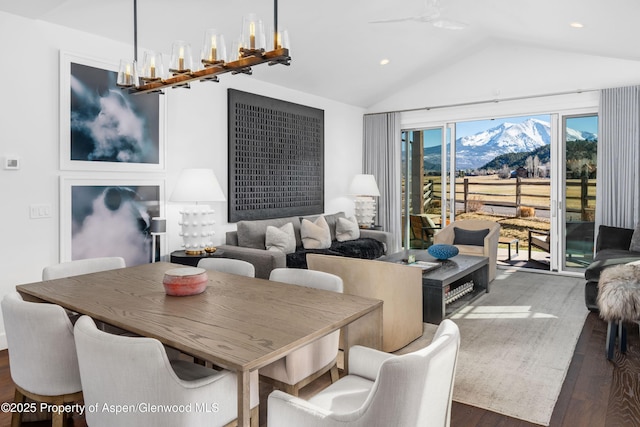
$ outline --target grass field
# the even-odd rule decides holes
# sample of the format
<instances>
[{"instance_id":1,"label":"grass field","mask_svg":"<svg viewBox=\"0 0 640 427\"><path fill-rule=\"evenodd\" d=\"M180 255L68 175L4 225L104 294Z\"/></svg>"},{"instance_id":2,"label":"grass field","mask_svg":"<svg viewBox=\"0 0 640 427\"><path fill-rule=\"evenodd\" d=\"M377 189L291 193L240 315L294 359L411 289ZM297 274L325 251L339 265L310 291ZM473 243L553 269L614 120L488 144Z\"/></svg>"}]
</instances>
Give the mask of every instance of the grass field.
<instances>
[{"instance_id":1,"label":"grass field","mask_svg":"<svg viewBox=\"0 0 640 427\"><path fill-rule=\"evenodd\" d=\"M466 178L469 184L469 199L476 205L484 204L489 205L493 202L500 203L515 203L517 186L516 179L502 179L495 175L486 176L470 176ZM550 195L551 191L550 178L521 178L521 204L525 206L533 206L546 209L550 209ZM582 192L580 179L566 181L566 208L572 211L581 211ZM595 209L595 179L589 181L587 188L587 206L589 210ZM442 189L440 177L427 176L423 179L434 181L434 198L438 200ZM460 201L464 199L464 178L457 178L456 183L456 199Z\"/></svg>"}]
</instances>

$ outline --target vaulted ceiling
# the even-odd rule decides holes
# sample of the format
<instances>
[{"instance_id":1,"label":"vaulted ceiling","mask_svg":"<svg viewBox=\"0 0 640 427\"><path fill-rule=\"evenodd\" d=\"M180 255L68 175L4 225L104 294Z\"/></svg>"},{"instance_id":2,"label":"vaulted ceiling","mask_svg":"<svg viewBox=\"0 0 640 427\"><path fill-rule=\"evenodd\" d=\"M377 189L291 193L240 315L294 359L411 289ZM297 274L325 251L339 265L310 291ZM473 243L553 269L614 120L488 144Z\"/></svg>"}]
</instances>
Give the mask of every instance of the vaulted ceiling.
<instances>
[{"instance_id":1,"label":"vaulted ceiling","mask_svg":"<svg viewBox=\"0 0 640 427\"><path fill-rule=\"evenodd\" d=\"M455 63L497 41L504 45L543 48L603 57L640 61L640 27L637 23L640 12L640 1L629 0L440 0L442 18L466 24L463 30L442 29L427 22L410 21L376 24L370 22L420 15L433 0L327 0L321 1L279 0L279 27L287 29L290 35L293 61L290 67L255 67L254 78L354 105L367 107L423 79L428 79L430 74ZM269 0L206 1L202 0L138 0L138 43L140 48L169 52L172 40L189 40L195 53L199 53L205 29L216 28L225 34L228 46L240 33L243 15L253 11L262 18L267 28L273 23L273 3ZM133 0L0 0L0 10L84 31L127 43L133 44ZM573 28L570 23L580 22L583 28ZM388 59L388 65L379 65L382 59Z\"/></svg>"}]
</instances>

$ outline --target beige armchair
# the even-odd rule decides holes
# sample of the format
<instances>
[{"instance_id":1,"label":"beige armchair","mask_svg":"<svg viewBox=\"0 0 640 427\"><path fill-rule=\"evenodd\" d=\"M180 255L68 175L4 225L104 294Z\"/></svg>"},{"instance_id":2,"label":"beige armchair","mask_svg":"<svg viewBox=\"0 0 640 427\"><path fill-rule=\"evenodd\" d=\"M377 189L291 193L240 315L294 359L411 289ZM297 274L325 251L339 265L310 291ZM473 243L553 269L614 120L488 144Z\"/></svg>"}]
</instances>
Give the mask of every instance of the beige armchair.
<instances>
[{"instance_id":1,"label":"beige armchair","mask_svg":"<svg viewBox=\"0 0 640 427\"><path fill-rule=\"evenodd\" d=\"M459 249L459 253L465 255L485 256L489 258L489 282L493 281L496 277L497 263L497 254L500 226L497 222L485 220L457 220L447 226L435 234L434 239L434 244L447 244L454 245ZM487 229L490 231L483 239L481 245L475 244L474 240L476 240L472 233L465 233L465 231L476 232ZM460 230L457 234L456 229Z\"/></svg>"}]
</instances>

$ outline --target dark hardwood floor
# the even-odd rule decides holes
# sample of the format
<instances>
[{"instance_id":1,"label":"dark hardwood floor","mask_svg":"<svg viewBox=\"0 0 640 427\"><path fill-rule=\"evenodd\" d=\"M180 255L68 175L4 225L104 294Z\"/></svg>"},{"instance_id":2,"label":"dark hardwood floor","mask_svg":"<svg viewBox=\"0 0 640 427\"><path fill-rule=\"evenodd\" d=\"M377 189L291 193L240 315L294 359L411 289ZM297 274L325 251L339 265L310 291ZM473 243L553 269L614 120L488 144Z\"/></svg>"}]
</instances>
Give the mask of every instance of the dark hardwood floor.
<instances>
[{"instance_id":1,"label":"dark hardwood floor","mask_svg":"<svg viewBox=\"0 0 640 427\"><path fill-rule=\"evenodd\" d=\"M616 351L615 359L609 363L605 357L606 324L591 312L585 323L560 395L553 413L550 426L555 427L625 427L640 426L640 340L637 324L629 325L629 348L625 356ZM451 426L456 427L530 427L536 425L473 407L453 402ZM10 377L7 350L0 351L0 402L9 402L13 401L14 387ZM271 390L261 386L261 425L265 425L266 397ZM310 395L324 385L321 381L302 390L301 397ZM10 426L10 414L0 413L0 426ZM71 421L74 427L87 426L83 418L76 417ZM34 427L50 425L44 422L24 423Z\"/></svg>"}]
</instances>

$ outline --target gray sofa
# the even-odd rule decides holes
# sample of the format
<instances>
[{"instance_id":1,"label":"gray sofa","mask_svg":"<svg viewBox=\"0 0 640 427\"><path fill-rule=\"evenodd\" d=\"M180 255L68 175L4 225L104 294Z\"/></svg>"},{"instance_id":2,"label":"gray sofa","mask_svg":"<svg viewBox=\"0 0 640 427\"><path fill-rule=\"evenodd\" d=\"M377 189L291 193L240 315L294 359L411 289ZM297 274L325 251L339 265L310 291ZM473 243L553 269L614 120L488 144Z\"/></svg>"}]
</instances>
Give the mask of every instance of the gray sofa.
<instances>
[{"instance_id":1,"label":"gray sofa","mask_svg":"<svg viewBox=\"0 0 640 427\"><path fill-rule=\"evenodd\" d=\"M226 244L216 247L223 252L223 257L245 260L253 264L256 272L256 277L268 279L271 271L276 268L288 267L293 268L306 268L306 253L316 253L367 259L374 259L386 254L388 249L392 247L392 234L384 231L360 229L360 238L344 242L337 242L335 230L337 218L346 216L343 212L324 216L329 226L332 241L331 247L326 249L304 249L300 233L300 225L303 217L313 221L319 216L293 217L237 222L237 231L230 231L226 233ZM296 242L296 251L291 254L284 254L283 252L266 250L265 241L267 226L281 227L289 222L293 223Z\"/></svg>"}]
</instances>

